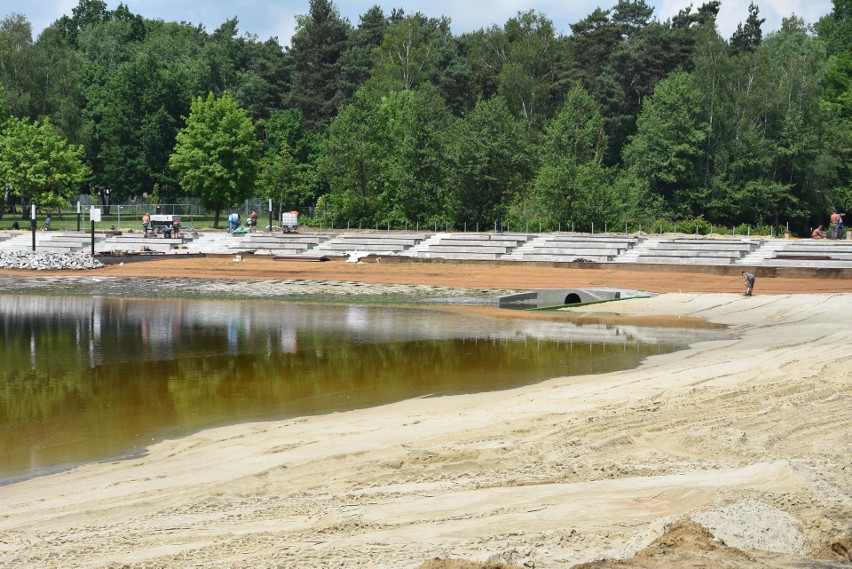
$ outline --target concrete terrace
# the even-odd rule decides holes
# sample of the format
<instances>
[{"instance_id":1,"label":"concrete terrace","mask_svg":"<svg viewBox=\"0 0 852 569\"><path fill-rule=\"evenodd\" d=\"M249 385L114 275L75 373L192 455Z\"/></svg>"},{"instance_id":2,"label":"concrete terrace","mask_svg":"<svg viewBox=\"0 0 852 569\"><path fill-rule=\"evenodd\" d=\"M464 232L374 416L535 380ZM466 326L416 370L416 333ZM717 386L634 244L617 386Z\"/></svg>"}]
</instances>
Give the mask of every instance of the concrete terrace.
<instances>
[{"instance_id":1,"label":"concrete terrace","mask_svg":"<svg viewBox=\"0 0 852 569\"><path fill-rule=\"evenodd\" d=\"M722 237L705 237L666 235L498 233L446 233L387 231L306 233L259 232L248 234L229 234L224 231L184 231L177 238L145 237L139 232L95 233L95 250L97 254L122 252L141 255L220 254L253 254L303 258L356 259L370 256L407 258L521 262L731 266L756 267L794 267L843 269L852 268L852 241ZM92 244L91 233L82 232L40 232L36 232L36 250L41 251L90 253ZM0 233L0 250L32 251L32 233L27 231Z\"/></svg>"}]
</instances>

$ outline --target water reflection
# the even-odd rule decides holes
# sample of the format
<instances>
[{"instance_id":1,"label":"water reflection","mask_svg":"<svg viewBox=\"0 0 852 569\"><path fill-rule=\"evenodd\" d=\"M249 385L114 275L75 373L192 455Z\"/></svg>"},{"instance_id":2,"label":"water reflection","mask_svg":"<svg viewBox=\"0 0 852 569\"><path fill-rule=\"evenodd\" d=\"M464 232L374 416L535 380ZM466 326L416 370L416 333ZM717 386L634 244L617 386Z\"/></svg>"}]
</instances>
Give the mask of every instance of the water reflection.
<instances>
[{"instance_id":1,"label":"water reflection","mask_svg":"<svg viewBox=\"0 0 852 569\"><path fill-rule=\"evenodd\" d=\"M647 355L668 351L704 332L638 328L594 326L581 328L562 322L501 319L405 307L320 305L254 302L0 296L0 323L4 336L0 371L0 479L31 475L75 463L118 456L165 437L179 436L205 427L249 420L279 418L357 408L419 396L502 389L558 376L629 368Z\"/></svg>"}]
</instances>

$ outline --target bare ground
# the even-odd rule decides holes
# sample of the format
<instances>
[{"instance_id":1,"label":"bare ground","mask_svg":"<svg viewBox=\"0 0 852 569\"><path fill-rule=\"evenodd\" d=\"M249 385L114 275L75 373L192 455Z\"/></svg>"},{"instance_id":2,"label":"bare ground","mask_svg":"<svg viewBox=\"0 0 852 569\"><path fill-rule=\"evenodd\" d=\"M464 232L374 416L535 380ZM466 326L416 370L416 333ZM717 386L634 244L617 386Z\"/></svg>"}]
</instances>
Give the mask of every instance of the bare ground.
<instances>
[{"instance_id":1,"label":"bare ground","mask_svg":"<svg viewBox=\"0 0 852 569\"><path fill-rule=\"evenodd\" d=\"M566 311L566 316L616 322L625 318L705 319L731 326L732 340L697 344L688 351L651 358L636 370L552 381L507 392L409 401L377 409L273 423L232 426L153 446L145 457L86 467L0 488L0 565L52 567L351 567L453 569L509 567L791 567L838 568L850 565L852 505L852 373L851 280L842 275L758 276L755 298L743 298L740 274L491 264L419 263L390 264L296 263L249 257L237 264L230 258L170 259L108 267L74 279L135 278L141 287L151 280L178 278L241 282L299 280L442 286L488 290L604 286L674 294Z\"/></svg>"}]
</instances>

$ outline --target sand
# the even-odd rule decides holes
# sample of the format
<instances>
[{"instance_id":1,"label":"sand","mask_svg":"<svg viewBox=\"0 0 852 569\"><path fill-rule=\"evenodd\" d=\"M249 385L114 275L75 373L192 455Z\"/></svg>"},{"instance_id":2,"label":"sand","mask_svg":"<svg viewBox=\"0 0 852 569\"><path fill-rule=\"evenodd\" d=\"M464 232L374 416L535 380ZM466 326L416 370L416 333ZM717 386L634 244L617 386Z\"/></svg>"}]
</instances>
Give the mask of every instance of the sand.
<instances>
[{"instance_id":1,"label":"sand","mask_svg":"<svg viewBox=\"0 0 852 569\"><path fill-rule=\"evenodd\" d=\"M676 284L691 292L671 292L650 298L566 309L574 318L698 318L730 326L730 339L695 344L688 350L649 358L635 370L558 379L509 391L406 401L378 408L274 422L228 426L157 444L137 458L81 466L73 470L0 487L0 567L338 567L413 568L432 558L506 562L529 567L567 567L608 558L594 567L635 566L800 566L821 557L820 567L839 566L848 555L852 499L852 379L849 371L852 360L852 293L759 294L781 283L758 280L755 298L742 298L740 279L679 276ZM246 271L240 278L282 278L210 261L183 268L198 277L221 278L230 271ZM471 287L526 288L498 266L491 278L469 270ZM335 276L347 280L376 276L379 267L343 267ZM411 277L417 270L401 266L396 281L460 286L447 280ZM657 272L660 283L645 288L671 286L672 278ZM111 277L144 269L109 268ZM316 271L332 271L334 264L317 264ZM562 271L562 283L581 277ZM436 265L417 269L437 274ZM605 276L592 270L586 280Z\"/></svg>"}]
</instances>

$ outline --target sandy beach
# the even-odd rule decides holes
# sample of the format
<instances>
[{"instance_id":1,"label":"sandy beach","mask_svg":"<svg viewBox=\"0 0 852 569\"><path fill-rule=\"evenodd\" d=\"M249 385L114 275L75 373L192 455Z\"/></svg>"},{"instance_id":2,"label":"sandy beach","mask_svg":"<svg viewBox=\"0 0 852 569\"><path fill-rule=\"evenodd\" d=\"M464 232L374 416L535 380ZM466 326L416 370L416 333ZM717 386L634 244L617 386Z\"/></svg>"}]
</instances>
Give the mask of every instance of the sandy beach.
<instances>
[{"instance_id":1,"label":"sandy beach","mask_svg":"<svg viewBox=\"0 0 852 569\"><path fill-rule=\"evenodd\" d=\"M742 297L740 278L656 274L659 283L632 287L666 293L646 298L564 309L566 318L696 318L729 326L730 337L647 359L636 370L557 379L509 391L411 400L378 408L274 422L233 425L155 444L142 457L96 464L0 487L0 567L320 567L414 568L437 558L561 569L601 560L595 567L849 567L852 524L852 325L852 292L774 293L825 286L849 290L848 282L758 280L755 298ZM422 271L438 277L412 276L401 266L397 283L524 289L552 282L523 270L514 281L499 267L479 280L450 281L448 267L424 266ZM333 266L236 266L221 260L183 269L200 278L284 278L267 271L318 271L310 278L329 279ZM563 273L552 278L568 287L573 278L624 287L616 278L598 271ZM339 279L367 282L381 270L336 263ZM106 268L95 277L140 277L141 265Z\"/></svg>"}]
</instances>

